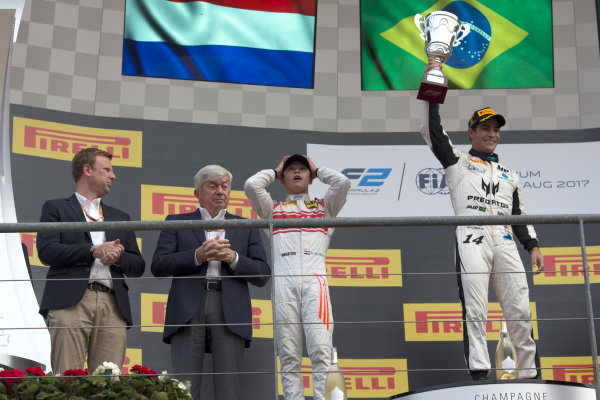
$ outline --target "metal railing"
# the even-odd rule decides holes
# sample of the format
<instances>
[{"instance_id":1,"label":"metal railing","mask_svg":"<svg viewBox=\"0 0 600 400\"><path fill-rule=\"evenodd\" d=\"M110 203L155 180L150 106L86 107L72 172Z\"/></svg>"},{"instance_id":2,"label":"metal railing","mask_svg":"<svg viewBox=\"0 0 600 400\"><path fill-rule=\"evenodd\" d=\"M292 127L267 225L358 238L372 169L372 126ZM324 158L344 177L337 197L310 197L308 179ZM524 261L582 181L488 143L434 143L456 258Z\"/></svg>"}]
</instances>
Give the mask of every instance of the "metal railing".
<instances>
[{"instance_id":1,"label":"metal railing","mask_svg":"<svg viewBox=\"0 0 600 400\"><path fill-rule=\"evenodd\" d=\"M201 220L174 221L72 222L40 223L0 223L0 233L56 232L79 231L126 231L214 229L242 229L255 228L270 230L271 248L273 252L272 231L276 228L303 228L326 227L336 228L347 227L391 227L414 226L457 226L480 225L569 224L578 225L583 266L587 317L594 372L596 398L600 400L600 377L595 329L595 322L585 240L584 224L600 224L600 214L562 214L556 215L481 216L414 217L362 217L352 218L344 217L320 219L260 219L254 220L242 219L205 221ZM418 321L346 321L335 324L354 323L363 323L420 322ZM277 363L275 354L274 370L275 380L275 399L279 398L277 392ZM214 375L217 373L201 373L205 375ZM146 277L150 279L166 279L164 278ZM141 279L145 277L122 279ZM273 278L282 276L273 274ZM411 273L401 273L406 276ZM262 374L271 372L256 372ZM193 372L185 375L193 375Z\"/></svg>"}]
</instances>

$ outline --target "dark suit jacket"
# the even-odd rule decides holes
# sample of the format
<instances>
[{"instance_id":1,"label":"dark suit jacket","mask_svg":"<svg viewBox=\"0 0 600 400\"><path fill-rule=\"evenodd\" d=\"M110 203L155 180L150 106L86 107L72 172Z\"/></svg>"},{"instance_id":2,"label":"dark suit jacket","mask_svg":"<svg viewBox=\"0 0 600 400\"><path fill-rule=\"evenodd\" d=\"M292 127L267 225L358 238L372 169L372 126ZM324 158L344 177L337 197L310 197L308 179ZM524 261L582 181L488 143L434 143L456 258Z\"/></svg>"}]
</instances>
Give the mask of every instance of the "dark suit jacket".
<instances>
[{"instance_id":1,"label":"dark suit jacket","mask_svg":"<svg viewBox=\"0 0 600 400\"><path fill-rule=\"evenodd\" d=\"M92 240L89 232L40 232L37 236L37 249L40 260L45 264L50 266L47 275L48 280L45 286L40 308L40 312L45 318L49 310L69 307L76 305L82 298L87 287L87 280L58 281L54 279L75 278L88 278L93 261L90 251ZM106 241L112 241L118 238L126 251L122 253L120 265L111 265L110 270L113 278L123 278L124 274L130 277L138 277L143 274L145 267L145 262L140 253L134 231L124 231L116 232L106 231ZM85 222L86 218L74 193L71 197L46 201L43 205L40 222ZM128 294L128 287L124 279L113 280L113 288L120 311L127 324L131 326L132 320ZM129 215L102 202L102 208L105 221L130 221Z\"/></svg>"},{"instance_id":2,"label":"dark suit jacket","mask_svg":"<svg viewBox=\"0 0 600 400\"><path fill-rule=\"evenodd\" d=\"M244 278L246 277L221 279L224 319L226 323L246 323L249 325L228 325L229 330L250 342L252 337L251 314L251 301L247 283L249 282L257 286L264 286L270 278L270 268L266 261L266 257L259 231L255 229L231 229L226 231L225 238L229 240L232 249L240 255L234 272L226 261L221 263L220 276L251 275L266 275L261 277ZM161 231L153 258L151 269L153 274L158 277L205 276L209 264L205 262L199 266L195 266L195 251L206 240L204 230ZM205 279L195 278L191 279L173 279L169 293L165 321L165 325L183 325L189 323L200 305L204 292ZM166 220L180 220L201 219L200 211L197 212L167 216ZM170 337L179 330L182 326L164 327L163 341L170 344ZM226 212L225 219L242 218Z\"/></svg>"}]
</instances>

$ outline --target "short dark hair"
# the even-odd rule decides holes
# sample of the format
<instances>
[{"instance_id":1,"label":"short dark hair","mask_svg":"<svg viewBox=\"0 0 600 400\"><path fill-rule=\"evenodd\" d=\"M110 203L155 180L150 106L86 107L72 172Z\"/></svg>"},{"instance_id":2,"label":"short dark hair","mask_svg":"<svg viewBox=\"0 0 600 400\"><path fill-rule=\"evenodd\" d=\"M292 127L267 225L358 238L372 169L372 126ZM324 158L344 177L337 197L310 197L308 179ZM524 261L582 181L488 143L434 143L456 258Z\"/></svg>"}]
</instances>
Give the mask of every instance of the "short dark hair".
<instances>
[{"instance_id":1,"label":"short dark hair","mask_svg":"<svg viewBox=\"0 0 600 400\"><path fill-rule=\"evenodd\" d=\"M79 151L73 158L71 167L73 179L77 183L83 174L83 169L84 165L89 164L93 169L97 156L102 156L107 157L110 161L113 156L109 153L103 150L95 148L86 148Z\"/></svg>"}]
</instances>

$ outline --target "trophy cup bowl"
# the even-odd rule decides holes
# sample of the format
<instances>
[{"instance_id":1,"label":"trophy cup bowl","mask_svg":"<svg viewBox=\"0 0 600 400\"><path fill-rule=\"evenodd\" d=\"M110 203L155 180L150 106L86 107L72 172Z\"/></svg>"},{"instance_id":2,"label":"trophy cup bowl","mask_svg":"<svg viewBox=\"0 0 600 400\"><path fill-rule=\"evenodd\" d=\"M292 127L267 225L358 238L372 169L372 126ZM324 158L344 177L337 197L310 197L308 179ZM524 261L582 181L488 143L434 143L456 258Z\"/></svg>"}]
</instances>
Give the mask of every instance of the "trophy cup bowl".
<instances>
[{"instance_id":1,"label":"trophy cup bowl","mask_svg":"<svg viewBox=\"0 0 600 400\"><path fill-rule=\"evenodd\" d=\"M458 46L462 41L470 32L470 26L467 24L462 24L458 17L451 13L443 11L438 11L428 14L422 21L422 14L415 15L414 21L420 32L420 36L425 42L425 52L428 57L432 57L440 64L446 61L451 55L453 51L453 47ZM439 103L444 102L448 87L448 81L439 67L434 67L424 75L417 98L423 100Z\"/></svg>"}]
</instances>

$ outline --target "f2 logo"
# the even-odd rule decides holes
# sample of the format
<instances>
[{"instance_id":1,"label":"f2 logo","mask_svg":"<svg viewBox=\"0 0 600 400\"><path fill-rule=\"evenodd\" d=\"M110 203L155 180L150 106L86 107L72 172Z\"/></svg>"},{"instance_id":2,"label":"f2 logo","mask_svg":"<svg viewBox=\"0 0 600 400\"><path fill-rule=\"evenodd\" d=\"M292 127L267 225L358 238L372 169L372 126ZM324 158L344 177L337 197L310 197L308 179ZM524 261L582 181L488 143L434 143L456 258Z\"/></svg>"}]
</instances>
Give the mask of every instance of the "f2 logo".
<instances>
[{"instance_id":1,"label":"f2 logo","mask_svg":"<svg viewBox=\"0 0 600 400\"><path fill-rule=\"evenodd\" d=\"M382 186L385 180L390 174L392 170L391 168L371 168L367 169L361 168L345 168L342 172L347 178L351 180L355 180L360 179L360 180L357 186L368 186L372 187L377 186Z\"/></svg>"}]
</instances>

